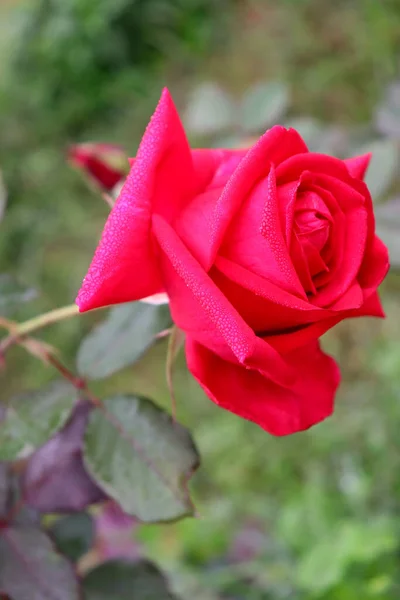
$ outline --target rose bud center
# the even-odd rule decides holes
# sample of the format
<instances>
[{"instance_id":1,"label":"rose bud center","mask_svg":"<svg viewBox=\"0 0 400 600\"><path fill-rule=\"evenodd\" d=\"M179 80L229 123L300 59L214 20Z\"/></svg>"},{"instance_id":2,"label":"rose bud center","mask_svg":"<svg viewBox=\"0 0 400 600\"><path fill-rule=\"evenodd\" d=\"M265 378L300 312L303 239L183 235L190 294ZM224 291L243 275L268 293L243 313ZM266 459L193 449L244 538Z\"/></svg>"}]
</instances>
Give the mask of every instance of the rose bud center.
<instances>
[{"instance_id":1,"label":"rose bud center","mask_svg":"<svg viewBox=\"0 0 400 600\"><path fill-rule=\"evenodd\" d=\"M307 294L312 295L318 291L314 281L315 277L324 272L329 272L328 262L329 258L329 246L332 218L328 209L324 202L316 193L304 191L299 193L295 203L293 237L291 247L291 253L297 272Z\"/></svg>"}]
</instances>

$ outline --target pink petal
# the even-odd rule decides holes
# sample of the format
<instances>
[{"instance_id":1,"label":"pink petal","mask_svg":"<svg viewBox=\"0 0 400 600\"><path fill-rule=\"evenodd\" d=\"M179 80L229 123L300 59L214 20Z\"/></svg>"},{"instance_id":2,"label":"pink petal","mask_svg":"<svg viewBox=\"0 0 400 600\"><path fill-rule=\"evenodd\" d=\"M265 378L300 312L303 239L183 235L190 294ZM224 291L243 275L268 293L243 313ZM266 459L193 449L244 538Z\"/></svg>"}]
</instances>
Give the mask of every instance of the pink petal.
<instances>
[{"instance_id":1,"label":"pink petal","mask_svg":"<svg viewBox=\"0 0 400 600\"><path fill-rule=\"evenodd\" d=\"M307 152L307 148L298 133L291 129L287 130L280 126L276 126L266 132L251 149L246 152L242 150L231 159L236 163L232 164L222 160L221 167L213 181L213 187L223 184L224 188L212 211L203 222L201 226L205 225L204 230L204 244L201 255L201 262L206 268L212 265L228 228L237 212L259 180L268 174L271 164L278 163L295 153ZM235 157L244 155L243 159L239 163ZM232 175L227 182L227 174ZM206 169L203 163L202 172ZM197 248L196 255L200 257ZM207 160L206 156L203 160Z\"/></svg>"},{"instance_id":2,"label":"pink petal","mask_svg":"<svg viewBox=\"0 0 400 600\"><path fill-rule=\"evenodd\" d=\"M288 382L292 375L280 355L267 344L258 338L211 279L198 262L190 253L171 227L162 217L154 215L153 220L154 231L163 253L161 257L165 285L170 301L171 314L175 323L190 336L220 355L227 360L253 366L257 364L268 371L272 380Z\"/></svg>"},{"instance_id":3,"label":"pink petal","mask_svg":"<svg viewBox=\"0 0 400 600\"><path fill-rule=\"evenodd\" d=\"M357 310L353 316L369 316L383 318L385 317L385 315L378 293L374 292L367 298L362 306Z\"/></svg>"},{"instance_id":4,"label":"pink petal","mask_svg":"<svg viewBox=\"0 0 400 600\"><path fill-rule=\"evenodd\" d=\"M347 159L343 161L345 164L351 177L362 180L364 177L372 157L371 153Z\"/></svg>"},{"instance_id":5,"label":"pink petal","mask_svg":"<svg viewBox=\"0 0 400 600\"><path fill-rule=\"evenodd\" d=\"M162 286L151 233L151 214L156 210L170 218L188 198L195 183L192 161L187 141L178 115L169 92L165 89L140 145L138 153L125 184L105 226L102 237L77 299L77 303L81 312L102 306L135 300L161 292Z\"/></svg>"},{"instance_id":6,"label":"pink petal","mask_svg":"<svg viewBox=\"0 0 400 600\"><path fill-rule=\"evenodd\" d=\"M220 252L222 256L265 279L275 285L299 297L306 297L305 293L293 265L281 225L275 179L274 167L271 167L269 172L254 188L248 196L232 223Z\"/></svg>"},{"instance_id":7,"label":"pink petal","mask_svg":"<svg viewBox=\"0 0 400 600\"><path fill-rule=\"evenodd\" d=\"M346 292L356 279L364 258L368 234L368 213L365 203L365 199L357 189L334 177L318 175L317 183L333 195L344 214L344 228L345 232L344 239L341 245L343 253L341 262L333 269L329 264L330 270L328 275L329 283L320 289L313 299L313 303L322 307L330 307Z\"/></svg>"},{"instance_id":8,"label":"pink petal","mask_svg":"<svg viewBox=\"0 0 400 600\"><path fill-rule=\"evenodd\" d=\"M336 177L344 181L350 181L350 177L343 161L337 158L322 154L308 152L307 154L297 154L288 158L277 167L276 172L276 178L279 185L298 180L305 171L309 171L312 173L319 173L333 177Z\"/></svg>"},{"instance_id":9,"label":"pink petal","mask_svg":"<svg viewBox=\"0 0 400 600\"><path fill-rule=\"evenodd\" d=\"M238 311L244 319L255 331L264 335L278 331L299 326L328 317L329 313L291 294L238 265L222 257L218 257L215 268L209 274L224 294Z\"/></svg>"}]
</instances>

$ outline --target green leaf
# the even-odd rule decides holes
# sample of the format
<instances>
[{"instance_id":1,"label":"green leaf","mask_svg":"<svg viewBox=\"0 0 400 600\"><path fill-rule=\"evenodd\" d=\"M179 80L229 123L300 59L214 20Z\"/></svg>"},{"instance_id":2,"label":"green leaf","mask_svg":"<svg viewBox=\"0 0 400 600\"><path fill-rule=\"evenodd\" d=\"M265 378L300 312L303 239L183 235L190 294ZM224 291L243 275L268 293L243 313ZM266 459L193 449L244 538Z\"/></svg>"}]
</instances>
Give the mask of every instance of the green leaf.
<instances>
[{"instance_id":1,"label":"green leaf","mask_svg":"<svg viewBox=\"0 0 400 600\"><path fill-rule=\"evenodd\" d=\"M36 298L37 293L34 289L23 286L10 274L0 274L0 316L7 316L15 310L16 305L26 302L28 302Z\"/></svg>"},{"instance_id":2,"label":"green leaf","mask_svg":"<svg viewBox=\"0 0 400 600\"><path fill-rule=\"evenodd\" d=\"M312 146L321 135L324 129L322 125L317 120L310 117L298 117L290 120L285 120L285 127L295 129L301 136L305 142L308 146Z\"/></svg>"},{"instance_id":3,"label":"green leaf","mask_svg":"<svg viewBox=\"0 0 400 600\"><path fill-rule=\"evenodd\" d=\"M13 397L9 402L4 418L0 424L0 460L14 460L27 457L31 454L62 428L70 416L77 400L76 390L69 383L62 381L56 381L43 389L26 393Z\"/></svg>"},{"instance_id":4,"label":"green leaf","mask_svg":"<svg viewBox=\"0 0 400 600\"><path fill-rule=\"evenodd\" d=\"M398 268L400 267L400 198L394 198L382 204L378 204L375 208L376 229L376 233L388 248L391 267Z\"/></svg>"},{"instance_id":5,"label":"green leaf","mask_svg":"<svg viewBox=\"0 0 400 600\"><path fill-rule=\"evenodd\" d=\"M391 84L388 88L381 104L376 108L374 121L377 129L381 134L394 138L400 138L400 84L398 81Z\"/></svg>"},{"instance_id":6,"label":"green leaf","mask_svg":"<svg viewBox=\"0 0 400 600\"><path fill-rule=\"evenodd\" d=\"M0 221L3 219L6 206L7 198L7 193L3 179L1 171L0 172Z\"/></svg>"},{"instance_id":7,"label":"green leaf","mask_svg":"<svg viewBox=\"0 0 400 600\"><path fill-rule=\"evenodd\" d=\"M282 82L276 81L265 83L261 82L256 84L248 90L243 99L242 114L242 124L244 129L249 132L261 132L281 119L286 112L290 101L288 86Z\"/></svg>"},{"instance_id":8,"label":"green leaf","mask_svg":"<svg viewBox=\"0 0 400 600\"><path fill-rule=\"evenodd\" d=\"M84 592L84 600L178 600L169 591L166 579L156 567L149 561L142 560L134 564L130 564L122 561L110 561L94 569L86 575L82 583Z\"/></svg>"},{"instance_id":9,"label":"green leaf","mask_svg":"<svg viewBox=\"0 0 400 600\"><path fill-rule=\"evenodd\" d=\"M172 325L169 309L167 305L156 306L140 302L122 304L112 309L107 319L93 330L83 341L78 353L77 364L80 374L89 379L99 379L107 377L138 360L154 341L157 334Z\"/></svg>"},{"instance_id":10,"label":"green leaf","mask_svg":"<svg viewBox=\"0 0 400 600\"><path fill-rule=\"evenodd\" d=\"M94 538L94 528L93 519L87 513L81 512L82 513L72 514L61 518L54 522L48 530L59 552L71 560L75 562L82 556L89 551L93 544Z\"/></svg>"},{"instance_id":11,"label":"green leaf","mask_svg":"<svg viewBox=\"0 0 400 600\"><path fill-rule=\"evenodd\" d=\"M361 155L367 153L372 153L372 158L366 174L365 181L370 191L371 195L374 200L381 198L391 187L398 173L399 161L399 152L398 147L395 141L390 139L383 139L374 141L358 149L355 155Z\"/></svg>"},{"instance_id":12,"label":"green leaf","mask_svg":"<svg viewBox=\"0 0 400 600\"><path fill-rule=\"evenodd\" d=\"M45 533L35 526L13 526L0 530L0 590L8 595L14 600L79 600L78 583L73 568L65 558L56 553L50 540Z\"/></svg>"},{"instance_id":13,"label":"green leaf","mask_svg":"<svg viewBox=\"0 0 400 600\"><path fill-rule=\"evenodd\" d=\"M346 571L349 567L355 564L368 564L395 550L397 543L396 529L394 520L383 516L369 522L345 521L337 525L331 537L322 540L311 548L298 563L298 582L301 587L320 593L324 592L344 579Z\"/></svg>"},{"instance_id":14,"label":"green leaf","mask_svg":"<svg viewBox=\"0 0 400 600\"><path fill-rule=\"evenodd\" d=\"M84 458L87 468L97 483L110 496L117 501L125 512L136 517L145 522L155 522L175 519L194 513L187 488L187 481L199 464L199 458L189 432L181 426L173 422L170 416L149 400L132 396L117 396L104 400L104 410L96 410L91 415L85 438Z\"/></svg>"},{"instance_id":15,"label":"green leaf","mask_svg":"<svg viewBox=\"0 0 400 600\"><path fill-rule=\"evenodd\" d=\"M190 98L186 111L184 119L185 124L188 130L194 134L203 135L208 135L217 133L227 129L235 123L235 107L233 102L229 95L217 84L212 82L207 82L200 85L194 89Z\"/></svg>"}]
</instances>

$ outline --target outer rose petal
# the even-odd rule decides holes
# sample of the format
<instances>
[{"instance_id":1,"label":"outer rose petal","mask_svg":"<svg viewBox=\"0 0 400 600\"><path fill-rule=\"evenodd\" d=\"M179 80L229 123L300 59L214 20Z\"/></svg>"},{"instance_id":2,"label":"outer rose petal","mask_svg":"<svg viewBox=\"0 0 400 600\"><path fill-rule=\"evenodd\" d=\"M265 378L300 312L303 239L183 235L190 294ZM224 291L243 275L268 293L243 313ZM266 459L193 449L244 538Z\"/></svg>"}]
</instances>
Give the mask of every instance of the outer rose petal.
<instances>
[{"instance_id":1,"label":"outer rose petal","mask_svg":"<svg viewBox=\"0 0 400 600\"><path fill-rule=\"evenodd\" d=\"M171 227L161 216L153 215L153 226L155 234L164 255L161 259L165 286L170 299L171 314L175 323L190 336L231 362L238 362L252 368L258 368L266 372L271 379L287 384L292 380L293 374L280 355L268 344L256 336L254 332L247 324L197 261L190 253Z\"/></svg>"},{"instance_id":2,"label":"outer rose petal","mask_svg":"<svg viewBox=\"0 0 400 600\"><path fill-rule=\"evenodd\" d=\"M151 232L151 216L154 211L159 211L169 219L190 196L196 183L190 151L183 128L168 90L164 90L159 103L146 131L126 182L105 226L102 237L87 275L83 282L77 301L80 311L85 311L99 307L139 299L163 291L157 260L154 255L154 250Z\"/></svg>"},{"instance_id":3,"label":"outer rose petal","mask_svg":"<svg viewBox=\"0 0 400 600\"><path fill-rule=\"evenodd\" d=\"M372 156L371 152L367 154L350 158L343 161L345 164L351 176L357 179L363 179L368 168Z\"/></svg>"},{"instance_id":4,"label":"outer rose petal","mask_svg":"<svg viewBox=\"0 0 400 600\"><path fill-rule=\"evenodd\" d=\"M220 406L246 419L253 421L272 434L279 436L291 434L308 428L326 418L332 413L335 393L340 381L340 373L335 361L320 350L318 342L314 342L291 353L285 357L297 371L297 377L292 387L288 388L282 387L265 378L257 371L249 370L225 361L188 337L186 344L186 354L189 369L211 399Z\"/></svg>"}]
</instances>

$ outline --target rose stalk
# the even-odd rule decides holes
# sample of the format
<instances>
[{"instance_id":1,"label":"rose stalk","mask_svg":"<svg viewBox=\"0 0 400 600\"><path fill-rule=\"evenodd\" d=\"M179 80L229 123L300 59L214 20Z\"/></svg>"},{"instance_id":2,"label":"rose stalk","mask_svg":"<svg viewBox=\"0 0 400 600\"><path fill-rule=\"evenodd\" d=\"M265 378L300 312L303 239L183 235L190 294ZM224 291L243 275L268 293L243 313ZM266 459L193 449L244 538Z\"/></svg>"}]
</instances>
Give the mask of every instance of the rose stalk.
<instances>
[{"instance_id":1,"label":"rose stalk","mask_svg":"<svg viewBox=\"0 0 400 600\"><path fill-rule=\"evenodd\" d=\"M76 301L81 311L167 293L174 322L186 334L185 349L189 369L214 403L255 422L274 435L285 435L307 428L331 415L340 375L336 362L320 350L319 336L345 318L363 316L384 316L376 290L388 271L388 252L376 236L372 200L363 179L370 155L344 160L310 152L297 131L276 126L266 132L250 149L191 149L168 89L164 93L146 131L126 181L105 226L103 235Z\"/></svg>"}]
</instances>

